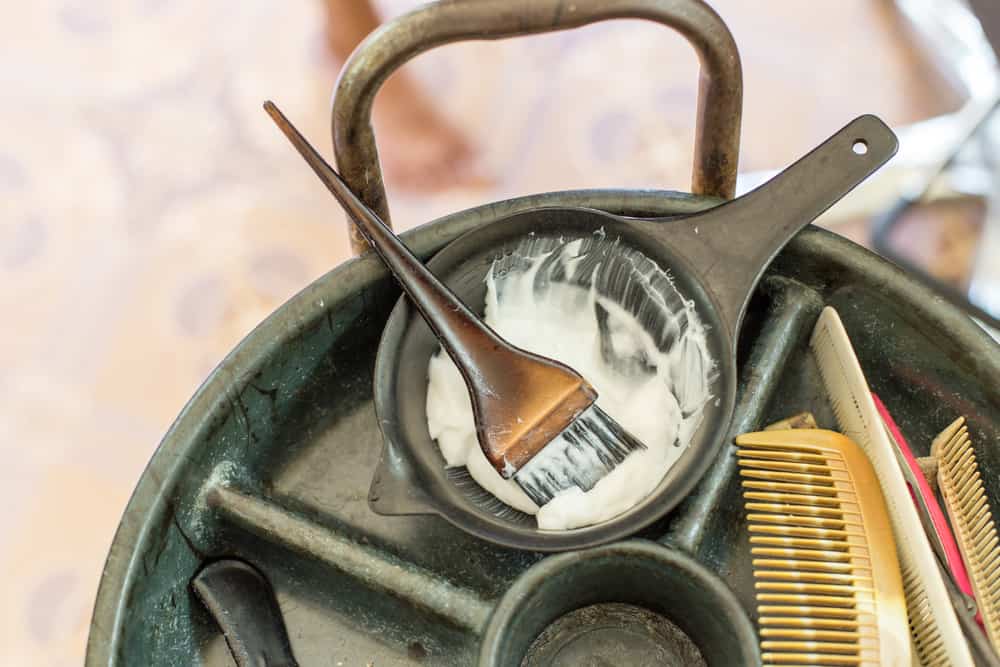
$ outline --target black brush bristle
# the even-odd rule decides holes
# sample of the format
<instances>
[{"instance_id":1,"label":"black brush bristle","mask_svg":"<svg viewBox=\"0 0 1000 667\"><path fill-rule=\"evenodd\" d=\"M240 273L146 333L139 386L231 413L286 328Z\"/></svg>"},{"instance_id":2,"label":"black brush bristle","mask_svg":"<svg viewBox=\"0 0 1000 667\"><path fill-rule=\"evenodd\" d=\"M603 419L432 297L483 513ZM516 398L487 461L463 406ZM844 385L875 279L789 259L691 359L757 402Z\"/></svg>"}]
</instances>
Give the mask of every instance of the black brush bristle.
<instances>
[{"instance_id":1,"label":"black brush bristle","mask_svg":"<svg viewBox=\"0 0 1000 667\"><path fill-rule=\"evenodd\" d=\"M548 444L514 475L514 479L537 505L542 506L560 493L575 487L588 492L601 479L613 470L632 452L645 449L645 445L631 435L608 415L593 404L585 411L557 437Z\"/></svg>"},{"instance_id":2,"label":"black brush bristle","mask_svg":"<svg viewBox=\"0 0 1000 667\"><path fill-rule=\"evenodd\" d=\"M518 510L508 505L486 490L474 479L465 467L446 468L447 478L459 491L468 502L498 518L519 525L534 524L534 517Z\"/></svg>"}]
</instances>

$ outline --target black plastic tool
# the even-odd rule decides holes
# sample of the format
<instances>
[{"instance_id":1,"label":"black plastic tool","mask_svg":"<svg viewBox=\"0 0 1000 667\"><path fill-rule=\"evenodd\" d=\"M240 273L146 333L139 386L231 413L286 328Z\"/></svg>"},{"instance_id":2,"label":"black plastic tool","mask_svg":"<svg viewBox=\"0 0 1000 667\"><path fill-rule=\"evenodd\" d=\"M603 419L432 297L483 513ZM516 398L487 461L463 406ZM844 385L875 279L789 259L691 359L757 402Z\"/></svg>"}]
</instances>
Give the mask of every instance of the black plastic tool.
<instances>
[{"instance_id":1,"label":"black plastic tool","mask_svg":"<svg viewBox=\"0 0 1000 667\"><path fill-rule=\"evenodd\" d=\"M271 585L260 571L245 561L230 558L212 562L202 568L191 581L191 588L222 630L231 653L239 667L299 667L292 651L283 618Z\"/></svg>"}]
</instances>

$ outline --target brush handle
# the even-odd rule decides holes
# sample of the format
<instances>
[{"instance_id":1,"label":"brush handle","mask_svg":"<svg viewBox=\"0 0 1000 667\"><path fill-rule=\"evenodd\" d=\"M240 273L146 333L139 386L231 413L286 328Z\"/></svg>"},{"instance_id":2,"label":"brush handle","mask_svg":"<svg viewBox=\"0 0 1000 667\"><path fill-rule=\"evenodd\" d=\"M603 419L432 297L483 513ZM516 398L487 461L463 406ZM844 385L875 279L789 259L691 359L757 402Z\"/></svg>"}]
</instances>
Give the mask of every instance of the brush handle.
<instances>
[{"instance_id":1,"label":"brush handle","mask_svg":"<svg viewBox=\"0 0 1000 667\"><path fill-rule=\"evenodd\" d=\"M504 478L509 478L588 408L597 399L597 392L577 372L561 363L517 348L504 340L486 325L409 251L381 219L355 195L337 173L292 125L273 103L266 101L264 108L321 180L353 219L364 237L389 269L458 368L469 391L479 442L488 460Z\"/></svg>"},{"instance_id":2,"label":"brush handle","mask_svg":"<svg viewBox=\"0 0 1000 667\"><path fill-rule=\"evenodd\" d=\"M269 101L263 105L266 111L353 220L366 240L392 273L446 350L463 372L472 367L475 350L508 346L505 342L490 329L410 251L377 215L354 194L341 177L308 142L274 104ZM476 382L476 378L466 377L467 381Z\"/></svg>"}]
</instances>

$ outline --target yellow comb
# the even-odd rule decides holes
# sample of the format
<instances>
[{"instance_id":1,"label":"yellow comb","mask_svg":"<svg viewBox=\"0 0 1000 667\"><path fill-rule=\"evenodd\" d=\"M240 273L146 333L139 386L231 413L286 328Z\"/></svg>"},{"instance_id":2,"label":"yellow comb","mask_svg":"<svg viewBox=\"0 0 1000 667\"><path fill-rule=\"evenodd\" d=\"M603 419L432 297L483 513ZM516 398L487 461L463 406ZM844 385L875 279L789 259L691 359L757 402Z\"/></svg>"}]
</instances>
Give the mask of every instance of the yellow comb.
<instances>
[{"instance_id":1,"label":"yellow comb","mask_svg":"<svg viewBox=\"0 0 1000 667\"><path fill-rule=\"evenodd\" d=\"M796 665L911 666L911 647L902 580L887 509L873 467L859 447L845 436L828 430L798 429L745 434L736 438L749 531L758 610L763 663L767 665Z\"/></svg>"},{"instance_id":2,"label":"yellow comb","mask_svg":"<svg viewBox=\"0 0 1000 667\"><path fill-rule=\"evenodd\" d=\"M959 417L937 436L932 444L931 455L938 457L938 482L959 548L965 561L983 624L994 649L1000 651L1000 545L995 524L981 479L975 454L968 433L964 417Z\"/></svg>"}]
</instances>

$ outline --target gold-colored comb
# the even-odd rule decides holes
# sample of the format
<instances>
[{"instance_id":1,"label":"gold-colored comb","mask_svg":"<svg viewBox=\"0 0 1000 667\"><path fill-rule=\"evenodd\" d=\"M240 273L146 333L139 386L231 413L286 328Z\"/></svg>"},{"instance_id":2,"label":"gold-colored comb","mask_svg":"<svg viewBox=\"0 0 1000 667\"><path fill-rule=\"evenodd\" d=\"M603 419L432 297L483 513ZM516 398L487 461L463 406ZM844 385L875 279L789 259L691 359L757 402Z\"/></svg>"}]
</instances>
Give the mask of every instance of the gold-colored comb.
<instances>
[{"instance_id":1,"label":"gold-colored comb","mask_svg":"<svg viewBox=\"0 0 1000 667\"><path fill-rule=\"evenodd\" d=\"M969 436L964 417L959 417L934 439L930 453L938 459L938 483L958 544L966 565L985 630L995 650L1000 651L1000 540L979 472L977 461Z\"/></svg>"},{"instance_id":2,"label":"gold-colored comb","mask_svg":"<svg viewBox=\"0 0 1000 667\"><path fill-rule=\"evenodd\" d=\"M736 439L749 531L759 618L762 658L765 665L848 665L868 667L911 664L911 648L902 579L887 509L873 467L859 447L841 434L826 430L799 429L743 434Z\"/></svg>"}]
</instances>

